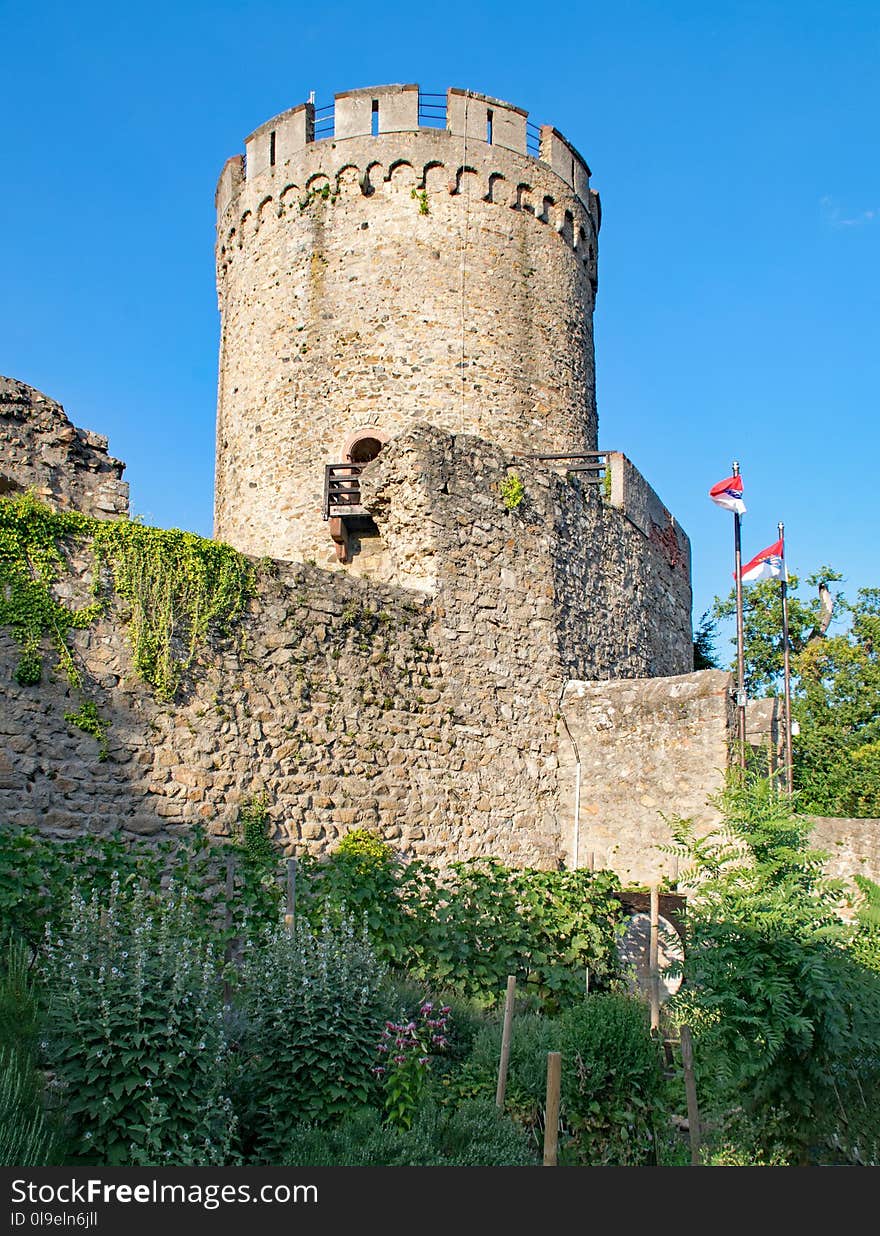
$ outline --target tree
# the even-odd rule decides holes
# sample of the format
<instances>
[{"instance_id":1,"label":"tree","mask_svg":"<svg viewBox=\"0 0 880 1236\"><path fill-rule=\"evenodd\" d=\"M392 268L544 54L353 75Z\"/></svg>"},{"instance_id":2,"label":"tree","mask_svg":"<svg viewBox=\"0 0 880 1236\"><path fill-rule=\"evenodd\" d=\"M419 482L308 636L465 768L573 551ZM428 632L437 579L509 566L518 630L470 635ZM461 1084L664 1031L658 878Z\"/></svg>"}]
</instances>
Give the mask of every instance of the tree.
<instances>
[{"instance_id":1,"label":"tree","mask_svg":"<svg viewBox=\"0 0 880 1236\"><path fill-rule=\"evenodd\" d=\"M826 586L841 581L841 575L828 567L807 577L807 583L819 590L809 601L798 596L798 576L789 577L789 621L792 677L793 717L800 731L793 739L794 776L802 810L815 814L864 817L880 816L880 588L861 588L852 604L840 593L831 598ZM767 580L744 587L744 651L747 691L754 697L781 693L783 664L781 590L777 580ZM736 612L734 591L725 599L716 598L712 613L715 620L730 618ZM827 633L830 605L834 613L833 633Z\"/></svg>"},{"instance_id":2,"label":"tree","mask_svg":"<svg viewBox=\"0 0 880 1236\"><path fill-rule=\"evenodd\" d=\"M771 1153L781 1146L794 1162L807 1162L822 1147L834 1147L855 1161L877 1163L880 1152L880 975L871 965L874 940L870 911L862 907L857 928L843 922L844 886L823 873L825 855L809 846L811 827L770 779L741 778L736 770L718 801L724 821L721 832L698 839L689 820L671 821L674 851L681 861L681 879L689 888L685 982L672 1005L675 1018L693 1028L703 1101L713 1124L725 1135ZM873 889L861 887L867 903Z\"/></svg>"}]
</instances>

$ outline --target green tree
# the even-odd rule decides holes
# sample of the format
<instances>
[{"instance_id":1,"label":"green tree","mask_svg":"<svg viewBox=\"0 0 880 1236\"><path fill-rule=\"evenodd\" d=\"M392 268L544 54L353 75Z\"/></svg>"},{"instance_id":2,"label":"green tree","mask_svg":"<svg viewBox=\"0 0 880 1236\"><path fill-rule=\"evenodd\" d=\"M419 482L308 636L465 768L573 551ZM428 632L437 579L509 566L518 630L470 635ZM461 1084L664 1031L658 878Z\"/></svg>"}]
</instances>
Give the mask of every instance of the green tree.
<instances>
[{"instance_id":1,"label":"green tree","mask_svg":"<svg viewBox=\"0 0 880 1236\"><path fill-rule=\"evenodd\" d=\"M866 817L880 815L880 588L860 589L853 603L838 592L833 598L827 588L843 578L829 567L808 576L806 582L818 591L809 600L798 596L799 577L789 576L789 627L791 654L793 717L799 731L793 739L794 773L801 809L814 814ZM777 580L767 580L744 587L743 609L746 686L752 698L782 693L783 660L781 590ZM712 613L716 621L731 618L735 612L735 591L725 599L716 598ZM833 602L834 621L828 626L828 608Z\"/></svg>"},{"instance_id":2,"label":"green tree","mask_svg":"<svg viewBox=\"0 0 880 1236\"><path fill-rule=\"evenodd\" d=\"M695 838L690 821L673 822L674 846L690 889L684 985L674 1003L675 1016L694 1028L702 1098L716 1127L771 1155L782 1146L793 1161L805 1162L831 1147L857 1161L877 1162L880 1100L880 976L863 963L864 930L847 926L839 915L844 904L844 887L824 874L822 853L809 847L810 823L792 812L791 802L767 779L732 779L718 804L723 812L723 830L707 838Z\"/></svg>"}]
</instances>

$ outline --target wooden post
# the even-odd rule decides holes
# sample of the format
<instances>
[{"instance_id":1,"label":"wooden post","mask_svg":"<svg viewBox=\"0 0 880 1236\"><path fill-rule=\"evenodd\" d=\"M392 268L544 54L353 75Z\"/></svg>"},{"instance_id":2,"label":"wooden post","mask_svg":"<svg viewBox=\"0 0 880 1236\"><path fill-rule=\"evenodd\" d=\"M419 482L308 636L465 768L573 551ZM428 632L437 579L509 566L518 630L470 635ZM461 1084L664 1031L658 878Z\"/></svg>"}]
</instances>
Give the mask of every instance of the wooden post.
<instances>
[{"instance_id":1,"label":"wooden post","mask_svg":"<svg viewBox=\"0 0 880 1236\"><path fill-rule=\"evenodd\" d=\"M590 985L590 972L589 967L586 967L585 972L585 995L589 995Z\"/></svg>"},{"instance_id":2,"label":"wooden post","mask_svg":"<svg viewBox=\"0 0 880 1236\"><path fill-rule=\"evenodd\" d=\"M691 1034L688 1026L680 1027L681 1051L684 1072L691 1151L691 1166L701 1166L700 1152L701 1140L700 1120L693 1066L693 1051Z\"/></svg>"},{"instance_id":3,"label":"wooden post","mask_svg":"<svg viewBox=\"0 0 880 1236\"><path fill-rule=\"evenodd\" d=\"M516 981L515 976L507 976L507 982L503 1024L501 1050L496 1096L496 1104L499 1109L503 1109L505 1098L510 1049L511 1030L514 1004Z\"/></svg>"},{"instance_id":4,"label":"wooden post","mask_svg":"<svg viewBox=\"0 0 880 1236\"><path fill-rule=\"evenodd\" d=\"M652 884L650 890L650 928L648 968L651 1032L658 1031L660 1022L659 979L658 951L659 943L658 939L659 931L659 890L657 884Z\"/></svg>"},{"instance_id":5,"label":"wooden post","mask_svg":"<svg viewBox=\"0 0 880 1236\"><path fill-rule=\"evenodd\" d=\"M557 1166L558 1130L561 1082L561 1054L557 1052L549 1052L547 1058L547 1077L543 1166Z\"/></svg>"},{"instance_id":6,"label":"wooden post","mask_svg":"<svg viewBox=\"0 0 880 1236\"><path fill-rule=\"evenodd\" d=\"M286 906L285 923L289 935L294 935L295 924L296 886L297 862L296 857L288 858L287 867Z\"/></svg>"}]
</instances>

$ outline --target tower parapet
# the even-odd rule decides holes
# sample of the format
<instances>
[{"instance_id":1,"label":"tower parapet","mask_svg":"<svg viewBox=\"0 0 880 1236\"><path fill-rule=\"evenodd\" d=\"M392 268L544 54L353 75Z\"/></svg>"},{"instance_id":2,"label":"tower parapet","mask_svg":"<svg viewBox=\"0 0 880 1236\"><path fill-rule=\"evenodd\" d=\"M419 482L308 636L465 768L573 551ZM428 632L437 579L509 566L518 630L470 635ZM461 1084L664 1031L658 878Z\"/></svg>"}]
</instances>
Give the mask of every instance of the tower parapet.
<instances>
[{"instance_id":1,"label":"tower parapet","mask_svg":"<svg viewBox=\"0 0 880 1236\"><path fill-rule=\"evenodd\" d=\"M264 123L245 140L245 156L228 160L218 183L217 283L222 316L215 533L250 553L313 559L329 566L336 559L322 519L324 466L344 461L343 446L360 438L384 441L420 422L476 435L514 452L573 452L597 449L592 318L595 294L599 207L586 162L555 128L531 126L526 111L492 97L458 89L432 97L407 83L338 93L330 109L303 103Z\"/></svg>"}]
</instances>

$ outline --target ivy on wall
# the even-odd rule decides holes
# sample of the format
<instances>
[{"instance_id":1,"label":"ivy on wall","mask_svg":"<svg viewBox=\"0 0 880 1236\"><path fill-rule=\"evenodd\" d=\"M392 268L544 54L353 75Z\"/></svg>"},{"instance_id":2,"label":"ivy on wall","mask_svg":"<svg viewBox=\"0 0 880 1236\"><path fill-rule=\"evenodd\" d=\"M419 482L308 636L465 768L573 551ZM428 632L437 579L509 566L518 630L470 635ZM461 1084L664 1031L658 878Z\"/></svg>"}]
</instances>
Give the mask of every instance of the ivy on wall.
<instances>
[{"instance_id":1,"label":"ivy on wall","mask_svg":"<svg viewBox=\"0 0 880 1236\"><path fill-rule=\"evenodd\" d=\"M31 494L0 500L0 624L10 630L22 652L13 676L20 685L36 685L43 675L43 649L48 641L58 658L57 668L80 697L80 708L65 715L67 720L97 738L105 755L107 724L99 715L95 704L85 698L82 673L77 665L69 638L71 630L89 628L108 608L114 596L122 603L135 670L164 702L175 698L184 674L210 634L228 635L254 591L255 565L231 547L178 530L163 530L128 520L102 521L75 511L54 511ZM95 560L91 601L77 608L61 599L56 586L67 571L71 553L90 549Z\"/></svg>"}]
</instances>

